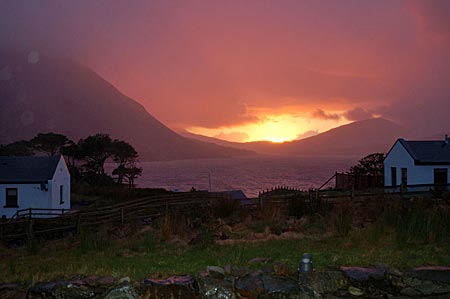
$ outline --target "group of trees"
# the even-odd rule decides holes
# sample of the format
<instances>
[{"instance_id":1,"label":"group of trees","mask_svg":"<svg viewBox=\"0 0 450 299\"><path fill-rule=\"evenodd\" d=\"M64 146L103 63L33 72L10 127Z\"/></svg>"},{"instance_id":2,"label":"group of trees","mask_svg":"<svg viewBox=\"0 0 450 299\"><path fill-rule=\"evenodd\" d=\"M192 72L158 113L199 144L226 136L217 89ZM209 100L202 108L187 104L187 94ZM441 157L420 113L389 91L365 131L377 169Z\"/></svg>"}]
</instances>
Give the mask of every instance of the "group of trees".
<instances>
[{"instance_id":1,"label":"group of trees","mask_svg":"<svg viewBox=\"0 0 450 299\"><path fill-rule=\"evenodd\" d=\"M383 176L384 166L383 162L385 157L384 153L374 153L366 156L359 160L357 164L351 167L349 171L350 174L361 175Z\"/></svg>"},{"instance_id":2,"label":"group of trees","mask_svg":"<svg viewBox=\"0 0 450 299\"><path fill-rule=\"evenodd\" d=\"M28 141L19 141L5 145L0 145L0 156L27 156L37 154L52 156L57 154L61 154L65 156L73 177L93 176L102 177L107 176L104 168L105 162L109 159L116 163L116 168L112 171L112 175L117 177L117 183L122 184L127 183L129 187L133 187L135 179L142 174L142 168L137 166L138 154L132 145L124 141L112 138L106 134L96 134L80 140L76 143L63 135L54 133L41 133Z\"/></svg>"}]
</instances>

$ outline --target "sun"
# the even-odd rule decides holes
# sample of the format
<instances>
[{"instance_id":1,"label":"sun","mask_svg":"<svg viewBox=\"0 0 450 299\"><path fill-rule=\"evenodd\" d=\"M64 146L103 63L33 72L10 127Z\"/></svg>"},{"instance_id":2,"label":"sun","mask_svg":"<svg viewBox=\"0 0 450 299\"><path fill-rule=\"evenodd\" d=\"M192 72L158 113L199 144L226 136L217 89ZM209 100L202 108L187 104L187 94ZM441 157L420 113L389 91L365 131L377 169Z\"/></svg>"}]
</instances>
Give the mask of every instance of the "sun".
<instances>
[{"instance_id":1,"label":"sun","mask_svg":"<svg viewBox=\"0 0 450 299\"><path fill-rule=\"evenodd\" d=\"M264 141L268 141L274 143L283 143L288 141L292 141L293 140L287 137L268 137L263 140Z\"/></svg>"}]
</instances>

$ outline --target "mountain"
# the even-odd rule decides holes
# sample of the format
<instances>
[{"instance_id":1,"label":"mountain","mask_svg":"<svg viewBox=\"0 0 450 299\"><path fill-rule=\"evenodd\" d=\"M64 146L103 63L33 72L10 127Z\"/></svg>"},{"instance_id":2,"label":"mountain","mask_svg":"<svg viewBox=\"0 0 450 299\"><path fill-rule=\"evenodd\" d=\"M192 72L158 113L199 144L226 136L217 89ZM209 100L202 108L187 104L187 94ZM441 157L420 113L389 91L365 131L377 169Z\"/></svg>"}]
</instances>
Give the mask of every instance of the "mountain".
<instances>
[{"instance_id":1,"label":"mountain","mask_svg":"<svg viewBox=\"0 0 450 299\"><path fill-rule=\"evenodd\" d=\"M0 50L0 145L23 139L29 139L41 132L50 132L61 133L76 141L94 133L108 133L114 138L125 140L134 146L140 154L142 160L160 160L227 157L252 154L250 151L226 147L185 138L172 131L147 112L142 105L123 94L112 85L89 68L72 61L33 54L29 55L14 51Z\"/></svg>"},{"instance_id":2,"label":"mountain","mask_svg":"<svg viewBox=\"0 0 450 299\"><path fill-rule=\"evenodd\" d=\"M242 149L250 150L266 154L289 155L316 156L350 156L359 157L376 152L387 152L396 139L402 137L407 138L411 136L406 128L404 128L388 120L381 118L366 119L368 120L359 121L338 127L314 136L299 140L281 143L274 143L261 141L257 142L240 143L221 141L219 144L225 145ZM190 134L189 138L200 138L198 135ZM214 138L210 138L209 141L214 142ZM204 136L200 139L206 140Z\"/></svg>"}]
</instances>

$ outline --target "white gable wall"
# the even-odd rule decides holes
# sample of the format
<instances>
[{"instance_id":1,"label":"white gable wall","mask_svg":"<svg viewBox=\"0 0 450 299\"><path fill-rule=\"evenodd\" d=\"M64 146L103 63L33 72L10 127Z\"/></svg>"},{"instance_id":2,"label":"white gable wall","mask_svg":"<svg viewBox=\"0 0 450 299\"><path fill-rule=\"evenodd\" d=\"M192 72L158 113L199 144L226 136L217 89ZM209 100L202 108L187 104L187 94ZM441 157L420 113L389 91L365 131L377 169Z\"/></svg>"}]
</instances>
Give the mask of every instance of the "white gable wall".
<instances>
[{"instance_id":1,"label":"white gable wall","mask_svg":"<svg viewBox=\"0 0 450 299\"><path fill-rule=\"evenodd\" d=\"M397 186L400 186L401 182L401 168L407 168L407 185L423 185L425 184L430 185L434 184L434 168L448 168L448 182L450 182L450 165L415 165L414 160L411 156L399 141L397 141L387 156L384 161L384 183L386 187L391 187L392 182L391 177L391 167L397 167Z\"/></svg>"},{"instance_id":2,"label":"white gable wall","mask_svg":"<svg viewBox=\"0 0 450 299\"><path fill-rule=\"evenodd\" d=\"M51 203L49 208L56 209L70 209L70 174L68 170L67 166L63 158L61 158L56 168L53 178L49 182L49 190L51 194ZM60 190L60 186L63 186L63 192L62 196L63 202L61 205Z\"/></svg>"}]
</instances>

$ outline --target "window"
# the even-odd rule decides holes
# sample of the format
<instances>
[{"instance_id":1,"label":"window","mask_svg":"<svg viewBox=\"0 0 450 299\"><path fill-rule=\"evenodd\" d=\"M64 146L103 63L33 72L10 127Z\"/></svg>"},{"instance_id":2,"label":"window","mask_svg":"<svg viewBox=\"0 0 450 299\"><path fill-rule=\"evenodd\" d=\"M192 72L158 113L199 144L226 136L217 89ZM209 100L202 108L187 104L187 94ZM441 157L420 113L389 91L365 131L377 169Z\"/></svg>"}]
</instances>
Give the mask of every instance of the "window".
<instances>
[{"instance_id":1,"label":"window","mask_svg":"<svg viewBox=\"0 0 450 299\"><path fill-rule=\"evenodd\" d=\"M407 185L407 168L401 168L401 183L402 187L406 187Z\"/></svg>"},{"instance_id":2,"label":"window","mask_svg":"<svg viewBox=\"0 0 450 299\"><path fill-rule=\"evenodd\" d=\"M17 188L7 188L6 191L6 202L4 207L6 208L11 207L18 207L18 192Z\"/></svg>"},{"instance_id":3,"label":"window","mask_svg":"<svg viewBox=\"0 0 450 299\"><path fill-rule=\"evenodd\" d=\"M447 181L448 176L448 172L446 168L435 168L434 171L434 185L439 186L446 186L448 183L448 179Z\"/></svg>"},{"instance_id":4,"label":"window","mask_svg":"<svg viewBox=\"0 0 450 299\"><path fill-rule=\"evenodd\" d=\"M397 174L396 167L391 167L391 186L393 187L397 186Z\"/></svg>"},{"instance_id":5,"label":"window","mask_svg":"<svg viewBox=\"0 0 450 299\"><path fill-rule=\"evenodd\" d=\"M60 204L64 204L63 195L64 191L63 189L63 185L60 185Z\"/></svg>"}]
</instances>

